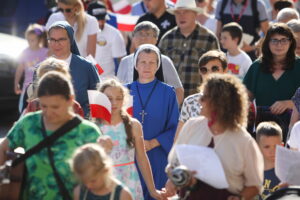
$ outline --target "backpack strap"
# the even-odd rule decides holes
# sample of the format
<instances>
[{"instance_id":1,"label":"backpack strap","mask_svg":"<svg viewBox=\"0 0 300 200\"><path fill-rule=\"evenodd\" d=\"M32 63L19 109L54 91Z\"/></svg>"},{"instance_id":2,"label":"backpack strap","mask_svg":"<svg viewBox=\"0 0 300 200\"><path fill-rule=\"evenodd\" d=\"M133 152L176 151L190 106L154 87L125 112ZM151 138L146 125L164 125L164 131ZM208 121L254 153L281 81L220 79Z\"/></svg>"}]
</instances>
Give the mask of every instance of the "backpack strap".
<instances>
[{"instance_id":1,"label":"backpack strap","mask_svg":"<svg viewBox=\"0 0 300 200\"><path fill-rule=\"evenodd\" d=\"M259 14L257 7L257 0L251 0L251 5L252 11L254 18L255 21L253 22L255 23L256 27L260 27Z\"/></svg>"},{"instance_id":2,"label":"backpack strap","mask_svg":"<svg viewBox=\"0 0 300 200\"><path fill-rule=\"evenodd\" d=\"M224 17L224 10L228 2L228 0L222 0L221 8L219 13L221 18L221 22Z\"/></svg>"}]
</instances>

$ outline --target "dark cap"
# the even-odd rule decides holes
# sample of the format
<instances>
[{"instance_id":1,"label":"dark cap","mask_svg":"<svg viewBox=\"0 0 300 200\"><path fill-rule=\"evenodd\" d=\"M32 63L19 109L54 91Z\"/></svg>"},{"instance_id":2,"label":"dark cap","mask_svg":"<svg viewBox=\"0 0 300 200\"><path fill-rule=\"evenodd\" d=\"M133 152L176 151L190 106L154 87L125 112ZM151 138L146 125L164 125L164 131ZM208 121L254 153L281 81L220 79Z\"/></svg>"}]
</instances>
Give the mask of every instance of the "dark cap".
<instances>
[{"instance_id":1,"label":"dark cap","mask_svg":"<svg viewBox=\"0 0 300 200\"><path fill-rule=\"evenodd\" d=\"M95 17L99 20L104 20L106 16L107 12L106 11L106 7L104 3L97 1L96 2L90 3L88 6L87 10L88 14L89 14Z\"/></svg>"}]
</instances>

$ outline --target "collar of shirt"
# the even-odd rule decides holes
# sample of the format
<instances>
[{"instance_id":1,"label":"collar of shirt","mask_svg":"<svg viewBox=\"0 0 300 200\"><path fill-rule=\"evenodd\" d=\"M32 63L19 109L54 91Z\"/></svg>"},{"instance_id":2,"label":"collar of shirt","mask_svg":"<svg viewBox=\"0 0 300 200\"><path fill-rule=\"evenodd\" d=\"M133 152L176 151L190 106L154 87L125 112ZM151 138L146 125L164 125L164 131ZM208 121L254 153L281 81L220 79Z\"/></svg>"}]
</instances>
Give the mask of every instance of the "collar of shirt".
<instances>
[{"instance_id":1,"label":"collar of shirt","mask_svg":"<svg viewBox=\"0 0 300 200\"><path fill-rule=\"evenodd\" d=\"M68 58L63 60L64 61L68 64L68 68L69 66L71 61L72 55L72 54L71 52Z\"/></svg>"},{"instance_id":2,"label":"collar of shirt","mask_svg":"<svg viewBox=\"0 0 300 200\"><path fill-rule=\"evenodd\" d=\"M192 33L187 37L185 37L180 31L180 29L177 25L176 34L180 35L184 38L186 39L192 37L194 36L192 35L196 35L200 34L200 30L201 26L197 21L196 26Z\"/></svg>"}]
</instances>

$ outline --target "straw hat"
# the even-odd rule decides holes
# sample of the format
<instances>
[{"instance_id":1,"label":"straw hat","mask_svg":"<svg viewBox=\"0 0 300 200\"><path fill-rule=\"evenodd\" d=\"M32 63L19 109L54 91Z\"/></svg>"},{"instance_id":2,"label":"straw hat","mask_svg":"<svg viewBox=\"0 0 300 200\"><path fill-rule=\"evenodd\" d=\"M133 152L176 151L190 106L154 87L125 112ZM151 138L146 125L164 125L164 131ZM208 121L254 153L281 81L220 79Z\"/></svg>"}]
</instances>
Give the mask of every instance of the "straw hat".
<instances>
[{"instance_id":1,"label":"straw hat","mask_svg":"<svg viewBox=\"0 0 300 200\"><path fill-rule=\"evenodd\" d=\"M195 12L199 14L202 13L203 13L203 9L196 6L196 4L195 0L177 0L177 1L174 8L171 8L167 10L169 13L174 14L175 11L178 10L182 9L186 10L190 10Z\"/></svg>"}]
</instances>

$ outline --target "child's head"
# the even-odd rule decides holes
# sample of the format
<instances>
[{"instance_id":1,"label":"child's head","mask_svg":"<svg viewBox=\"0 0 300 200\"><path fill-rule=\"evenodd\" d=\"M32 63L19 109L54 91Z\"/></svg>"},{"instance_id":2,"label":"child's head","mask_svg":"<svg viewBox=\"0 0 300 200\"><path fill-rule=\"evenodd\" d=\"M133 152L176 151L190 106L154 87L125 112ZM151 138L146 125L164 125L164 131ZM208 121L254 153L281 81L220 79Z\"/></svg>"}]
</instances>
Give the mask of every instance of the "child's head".
<instances>
[{"instance_id":1,"label":"child's head","mask_svg":"<svg viewBox=\"0 0 300 200\"><path fill-rule=\"evenodd\" d=\"M221 43L223 48L226 49L234 47L238 47L242 39L243 31L242 27L237 23L235 22L230 22L232 23L225 24L222 29L221 34L220 43Z\"/></svg>"},{"instance_id":2,"label":"child's head","mask_svg":"<svg viewBox=\"0 0 300 200\"><path fill-rule=\"evenodd\" d=\"M222 51L212 50L207 52L201 56L198 63L200 76L204 79L210 74L213 73L225 73L227 69L227 60L226 56Z\"/></svg>"},{"instance_id":3,"label":"child's head","mask_svg":"<svg viewBox=\"0 0 300 200\"><path fill-rule=\"evenodd\" d=\"M25 37L27 40L30 48L34 49L42 47L46 47L47 43L46 38L47 40L47 35L45 30L42 25L36 24L30 24L25 32Z\"/></svg>"},{"instance_id":4,"label":"child's head","mask_svg":"<svg viewBox=\"0 0 300 200\"><path fill-rule=\"evenodd\" d=\"M256 140L259 146L265 160L273 162L275 162L275 157L276 145L282 145L282 130L280 126L277 123L273 122L262 122L257 126L256 133Z\"/></svg>"},{"instance_id":5,"label":"child's head","mask_svg":"<svg viewBox=\"0 0 300 200\"><path fill-rule=\"evenodd\" d=\"M110 159L102 147L98 144L94 143L89 143L91 144L86 144L78 148L73 155L72 159L70 163L72 169L76 176L89 190L94 191L104 188L110 185L112 178L112 163Z\"/></svg>"},{"instance_id":6,"label":"child's head","mask_svg":"<svg viewBox=\"0 0 300 200\"><path fill-rule=\"evenodd\" d=\"M114 79L107 79L101 83L98 90L106 95L109 99L111 103L112 109L112 115L119 112L124 123L127 136L126 140L129 147L133 147L134 145L134 141L132 131L132 127L130 117L126 110L126 105L128 104L129 98L129 90L125 87L118 81Z\"/></svg>"},{"instance_id":7,"label":"child's head","mask_svg":"<svg viewBox=\"0 0 300 200\"><path fill-rule=\"evenodd\" d=\"M106 95L109 99L111 103L112 107L112 113L118 112L121 113L125 110L125 107L129 97L129 92L127 88L123 86L120 82L114 79L107 79L101 83L98 90Z\"/></svg>"}]
</instances>

